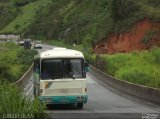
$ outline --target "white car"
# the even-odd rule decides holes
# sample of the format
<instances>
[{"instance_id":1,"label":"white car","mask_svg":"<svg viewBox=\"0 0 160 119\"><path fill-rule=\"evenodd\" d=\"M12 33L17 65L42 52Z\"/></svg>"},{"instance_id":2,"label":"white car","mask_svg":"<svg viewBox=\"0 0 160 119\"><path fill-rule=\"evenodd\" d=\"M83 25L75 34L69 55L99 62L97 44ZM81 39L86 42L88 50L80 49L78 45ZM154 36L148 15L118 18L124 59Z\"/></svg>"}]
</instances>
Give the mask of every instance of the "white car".
<instances>
[{"instance_id":1,"label":"white car","mask_svg":"<svg viewBox=\"0 0 160 119\"><path fill-rule=\"evenodd\" d=\"M20 46L24 46L24 41L22 40L18 42Z\"/></svg>"},{"instance_id":2,"label":"white car","mask_svg":"<svg viewBox=\"0 0 160 119\"><path fill-rule=\"evenodd\" d=\"M35 50L37 48L42 49L42 44L40 43L36 43L34 46Z\"/></svg>"},{"instance_id":3,"label":"white car","mask_svg":"<svg viewBox=\"0 0 160 119\"><path fill-rule=\"evenodd\" d=\"M35 40L34 45L35 50L37 48L42 49L42 41L36 41Z\"/></svg>"}]
</instances>

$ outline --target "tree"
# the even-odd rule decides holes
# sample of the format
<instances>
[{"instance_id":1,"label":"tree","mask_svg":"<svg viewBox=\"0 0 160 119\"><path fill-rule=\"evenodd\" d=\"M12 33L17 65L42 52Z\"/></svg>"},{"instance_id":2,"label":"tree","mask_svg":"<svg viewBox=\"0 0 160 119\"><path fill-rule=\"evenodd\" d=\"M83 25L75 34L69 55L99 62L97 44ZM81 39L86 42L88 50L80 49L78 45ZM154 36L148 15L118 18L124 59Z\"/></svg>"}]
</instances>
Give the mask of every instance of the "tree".
<instances>
[{"instance_id":1,"label":"tree","mask_svg":"<svg viewBox=\"0 0 160 119\"><path fill-rule=\"evenodd\" d=\"M18 34L18 30L20 26L19 24L16 24L14 27L16 31L16 34Z\"/></svg>"},{"instance_id":2,"label":"tree","mask_svg":"<svg viewBox=\"0 0 160 119\"><path fill-rule=\"evenodd\" d=\"M135 0L113 0L112 3L112 18L116 21L120 19L120 20L123 19L124 19L131 16L132 14L138 10L138 7L134 1Z\"/></svg>"}]
</instances>

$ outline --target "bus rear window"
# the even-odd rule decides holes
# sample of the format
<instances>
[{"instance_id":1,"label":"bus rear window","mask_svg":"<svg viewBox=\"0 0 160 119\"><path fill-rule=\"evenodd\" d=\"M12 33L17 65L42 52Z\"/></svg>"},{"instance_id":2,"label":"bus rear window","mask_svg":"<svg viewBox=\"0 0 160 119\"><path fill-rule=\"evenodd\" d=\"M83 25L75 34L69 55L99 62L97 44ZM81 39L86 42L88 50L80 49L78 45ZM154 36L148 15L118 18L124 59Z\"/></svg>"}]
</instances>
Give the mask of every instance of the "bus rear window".
<instances>
[{"instance_id":1,"label":"bus rear window","mask_svg":"<svg viewBox=\"0 0 160 119\"><path fill-rule=\"evenodd\" d=\"M44 79L53 79L70 78L84 78L85 76L84 67L83 63L84 63L83 59L72 59L68 58L66 59L48 59L42 60L41 74L41 78Z\"/></svg>"},{"instance_id":2,"label":"bus rear window","mask_svg":"<svg viewBox=\"0 0 160 119\"><path fill-rule=\"evenodd\" d=\"M63 76L63 72L62 65L63 67L62 59L45 59L47 60L42 60L41 74L41 78L44 79L53 79L62 78Z\"/></svg>"},{"instance_id":3,"label":"bus rear window","mask_svg":"<svg viewBox=\"0 0 160 119\"><path fill-rule=\"evenodd\" d=\"M81 59L67 59L65 60L64 61L64 71L65 69L64 74L65 78L82 78L82 63Z\"/></svg>"}]
</instances>

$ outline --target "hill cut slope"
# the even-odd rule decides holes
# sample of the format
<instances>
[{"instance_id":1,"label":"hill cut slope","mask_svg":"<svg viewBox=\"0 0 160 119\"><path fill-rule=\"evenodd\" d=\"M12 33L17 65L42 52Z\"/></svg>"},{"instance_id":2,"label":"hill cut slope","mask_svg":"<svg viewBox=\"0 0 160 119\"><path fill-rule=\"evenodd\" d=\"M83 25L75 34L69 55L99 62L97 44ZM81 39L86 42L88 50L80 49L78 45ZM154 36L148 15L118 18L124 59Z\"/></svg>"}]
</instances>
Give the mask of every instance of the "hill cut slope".
<instances>
[{"instance_id":1,"label":"hill cut slope","mask_svg":"<svg viewBox=\"0 0 160 119\"><path fill-rule=\"evenodd\" d=\"M143 19L145 20L141 20L135 23L133 27L127 32L121 33L117 35L113 34L112 34L108 37L107 37L100 41L94 46L93 51L95 53L106 53L110 54L118 52L127 52L136 51L147 50L155 46L156 46L160 47L160 23L155 23L151 22L147 19Z\"/></svg>"}]
</instances>

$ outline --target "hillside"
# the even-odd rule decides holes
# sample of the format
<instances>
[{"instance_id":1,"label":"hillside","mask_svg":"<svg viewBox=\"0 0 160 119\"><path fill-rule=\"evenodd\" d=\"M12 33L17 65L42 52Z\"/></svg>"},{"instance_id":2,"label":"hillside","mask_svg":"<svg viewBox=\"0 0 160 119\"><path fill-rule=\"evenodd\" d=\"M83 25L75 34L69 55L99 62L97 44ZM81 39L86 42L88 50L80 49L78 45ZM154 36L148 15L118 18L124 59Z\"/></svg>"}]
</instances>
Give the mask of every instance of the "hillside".
<instances>
[{"instance_id":1,"label":"hillside","mask_svg":"<svg viewBox=\"0 0 160 119\"><path fill-rule=\"evenodd\" d=\"M96 43L96 44L94 47L93 52L96 53L111 54L120 52L121 53L136 51L148 50L154 47L160 47L160 23L153 23L148 20L149 19L145 19L137 22L131 27L129 31L124 32L117 35L115 34L110 34L110 36L105 38L102 40Z\"/></svg>"},{"instance_id":2,"label":"hillside","mask_svg":"<svg viewBox=\"0 0 160 119\"><path fill-rule=\"evenodd\" d=\"M1 0L0 5L0 13L1 11L0 20L0 33L3 34L9 33L20 34L24 37L38 38L43 39L55 39L64 41L66 43L71 44L75 43L82 44L86 47L90 46L94 46L94 50L99 51L96 53L100 53L104 48L96 48L102 46L97 46L95 45L105 41L110 46L106 45L105 46L110 49L114 49L114 47L121 47L118 45L112 46L116 42L125 42L123 38L119 40L119 39L115 37L120 37L121 35L125 37L127 33L132 34L134 28L137 33L142 30L138 29L142 25L138 26L136 25L139 24L139 21L145 22L146 21L149 25L146 30L143 31L138 40L145 42L139 47L137 46L139 50L144 49L140 47L149 48L153 46L159 42L159 39L156 39L156 43L152 43L154 39L160 36L160 28L155 25L152 27L149 26L152 24L157 24L159 27L160 20L160 0L22 0ZM126 52L134 50L134 48L119 48L114 51L121 52ZM130 47L131 43L125 47ZM111 39L116 39L116 41L112 41ZM110 50L109 53L115 52ZM128 38L127 42L131 42ZM148 41L152 39L151 43ZM121 45L124 47L125 43ZM132 39L135 40L134 36ZM104 52L107 53L107 51Z\"/></svg>"}]
</instances>

